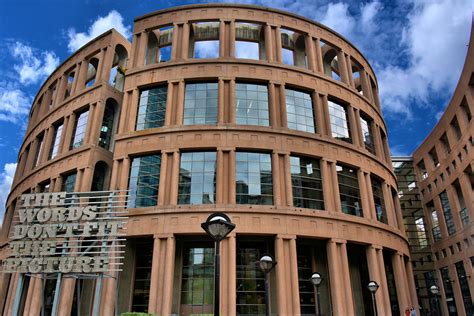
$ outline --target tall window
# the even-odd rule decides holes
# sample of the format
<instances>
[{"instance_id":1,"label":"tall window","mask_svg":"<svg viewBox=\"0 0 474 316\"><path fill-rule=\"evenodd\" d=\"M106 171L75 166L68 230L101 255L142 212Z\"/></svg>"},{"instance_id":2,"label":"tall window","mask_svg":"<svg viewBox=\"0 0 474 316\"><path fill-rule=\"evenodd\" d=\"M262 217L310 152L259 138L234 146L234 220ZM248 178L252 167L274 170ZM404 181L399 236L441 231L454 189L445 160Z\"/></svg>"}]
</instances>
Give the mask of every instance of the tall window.
<instances>
[{"instance_id":1,"label":"tall window","mask_svg":"<svg viewBox=\"0 0 474 316\"><path fill-rule=\"evenodd\" d=\"M350 129L348 121L349 121L347 112L346 107L333 101L328 101L329 113L331 127L332 137L351 143L352 141L350 134Z\"/></svg>"},{"instance_id":2,"label":"tall window","mask_svg":"<svg viewBox=\"0 0 474 316\"><path fill-rule=\"evenodd\" d=\"M354 215L359 216L363 216L361 205L360 194L357 174L357 170L351 167L337 164L336 167L338 178L339 189L341 205L342 211L346 214Z\"/></svg>"},{"instance_id":3,"label":"tall window","mask_svg":"<svg viewBox=\"0 0 474 316\"><path fill-rule=\"evenodd\" d=\"M189 55L190 58L219 58L219 22L195 22L197 23L192 23L191 28L189 46L190 44Z\"/></svg>"},{"instance_id":4,"label":"tall window","mask_svg":"<svg viewBox=\"0 0 474 316\"><path fill-rule=\"evenodd\" d=\"M313 158L292 156L290 159L291 161L291 175L293 191L293 205L297 207L311 208L313 209L324 210L324 201L320 167L319 160Z\"/></svg>"},{"instance_id":5,"label":"tall window","mask_svg":"<svg viewBox=\"0 0 474 316\"><path fill-rule=\"evenodd\" d=\"M148 42L145 61L145 64L150 64L164 62L171 60L171 55L173 32L173 26L168 26L159 29L148 31Z\"/></svg>"},{"instance_id":6,"label":"tall window","mask_svg":"<svg viewBox=\"0 0 474 316\"><path fill-rule=\"evenodd\" d=\"M375 146L374 141L371 121L361 115L360 120L363 137L363 139L365 147L370 153L375 154Z\"/></svg>"},{"instance_id":7,"label":"tall window","mask_svg":"<svg viewBox=\"0 0 474 316\"><path fill-rule=\"evenodd\" d=\"M74 71L70 71L67 75L67 83L65 91L64 99L68 98L71 94L72 88L72 86L74 82L75 77L75 73Z\"/></svg>"},{"instance_id":8,"label":"tall window","mask_svg":"<svg viewBox=\"0 0 474 316\"><path fill-rule=\"evenodd\" d=\"M63 127L63 123L57 124L59 125L54 126L54 133L52 139L51 149L49 155L49 159L53 159L58 154L59 150L60 139L61 139Z\"/></svg>"},{"instance_id":9,"label":"tall window","mask_svg":"<svg viewBox=\"0 0 474 316\"><path fill-rule=\"evenodd\" d=\"M444 267L440 269L440 270L445 293L446 303L448 307L448 311L450 316L452 316L457 315L457 311L456 306L455 297L452 285L452 283L449 276L449 271L448 267Z\"/></svg>"},{"instance_id":10,"label":"tall window","mask_svg":"<svg viewBox=\"0 0 474 316\"><path fill-rule=\"evenodd\" d=\"M214 286L214 245L209 242L185 242L182 247L182 257L180 305L180 315L208 315L212 314Z\"/></svg>"},{"instance_id":11,"label":"tall window","mask_svg":"<svg viewBox=\"0 0 474 316\"><path fill-rule=\"evenodd\" d=\"M450 206L448 197L446 191L444 191L440 194L440 198L443 209L443 211L448 232L449 236L455 233L456 229L452 215L451 207Z\"/></svg>"},{"instance_id":12,"label":"tall window","mask_svg":"<svg viewBox=\"0 0 474 316\"><path fill-rule=\"evenodd\" d=\"M432 230L433 238L435 242L441 239L441 234L439 224L438 216L437 212L434 208L434 205L431 201L427 206L431 215Z\"/></svg>"},{"instance_id":13,"label":"tall window","mask_svg":"<svg viewBox=\"0 0 474 316\"><path fill-rule=\"evenodd\" d=\"M186 86L184 110L184 125L211 124L216 124L217 120L218 87L218 83L188 83Z\"/></svg>"},{"instance_id":14,"label":"tall window","mask_svg":"<svg viewBox=\"0 0 474 316\"><path fill-rule=\"evenodd\" d=\"M417 236L418 243L420 248L424 248L424 247L428 246L428 242L426 232L423 216L419 218L415 219L415 223Z\"/></svg>"},{"instance_id":15,"label":"tall window","mask_svg":"<svg viewBox=\"0 0 474 316\"><path fill-rule=\"evenodd\" d=\"M462 134L457 117L455 115L454 117L450 124L451 126L454 130L456 136L458 141L461 138Z\"/></svg>"},{"instance_id":16,"label":"tall window","mask_svg":"<svg viewBox=\"0 0 474 316\"><path fill-rule=\"evenodd\" d=\"M41 134L36 138L37 144L35 155L33 163L33 168L37 166L39 164L41 156L43 150L44 142L44 134Z\"/></svg>"},{"instance_id":17,"label":"tall window","mask_svg":"<svg viewBox=\"0 0 474 316\"><path fill-rule=\"evenodd\" d=\"M75 122L71 140L70 149L78 148L79 147L83 144L85 136L88 119L89 112L88 110L86 111L81 113L76 116L76 120Z\"/></svg>"},{"instance_id":18,"label":"tall window","mask_svg":"<svg viewBox=\"0 0 474 316\"><path fill-rule=\"evenodd\" d=\"M271 159L271 154L256 153L238 152L236 154L236 196L237 204L254 204L269 205L273 204L272 172Z\"/></svg>"},{"instance_id":19,"label":"tall window","mask_svg":"<svg viewBox=\"0 0 474 316\"><path fill-rule=\"evenodd\" d=\"M268 253L274 253L270 243L260 240L255 240L254 238L251 240L247 240L237 239L237 249L236 262L237 260L236 300L237 304L236 309L237 315L244 315L248 316L255 315L265 315L265 297L264 274L257 266L256 262L260 259L263 254ZM273 287L270 291L272 294Z\"/></svg>"},{"instance_id":20,"label":"tall window","mask_svg":"<svg viewBox=\"0 0 474 316\"><path fill-rule=\"evenodd\" d=\"M150 155L146 156L138 157L132 159L129 181L129 197L127 206L130 208L141 207L145 207L157 205L158 197L158 191L160 179L161 155Z\"/></svg>"},{"instance_id":21,"label":"tall window","mask_svg":"<svg viewBox=\"0 0 474 316\"><path fill-rule=\"evenodd\" d=\"M436 149L434 146L429 152L429 155L435 167L438 167L440 163L439 162L439 161Z\"/></svg>"},{"instance_id":22,"label":"tall window","mask_svg":"<svg viewBox=\"0 0 474 316\"><path fill-rule=\"evenodd\" d=\"M382 184L381 180L378 179L372 176L371 175L371 180L372 186L373 196L375 207L377 220L380 222L387 223L387 220L386 211L383 193Z\"/></svg>"},{"instance_id":23,"label":"tall window","mask_svg":"<svg viewBox=\"0 0 474 316\"><path fill-rule=\"evenodd\" d=\"M166 109L167 95L167 85L163 86L160 86L146 90L141 91L138 112L137 122L136 126L136 130L142 130L150 128L158 127L162 127L164 125Z\"/></svg>"},{"instance_id":24,"label":"tall window","mask_svg":"<svg viewBox=\"0 0 474 316\"><path fill-rule=\"evenodd\" d=\"M216 187L216 152L194 152L192 153L182 153L179 180L178 204L211 204L215 203Z\"/></svg>"},{"instance_id":25,"label":"tall window","mask_svg":"<svg viewBox=\"0 0 474 316\"><path fill-rule=\"evenodd\" d=\"M99 141L99 146L105 149L109 150L112 138L113 132L115 112L114 109L114 105L110 103L112 101L108 101L106 104L103 118L100 130Z\"/></svg>"},{"instance_id":26,"label":"tall window","mask_svg":"<svg viewBox=\"0 0 474 316\"><path fill-rule=\"evenodd\" d=\"M455 265L462 296L463 301L466 313L466 315L474 315L474 309L473 302L469 287L468 281L468 277L465 270L463 261L458 261Z\"/></svg>"},{"instance_id":27,"label":"tall window","mask_svg":"<svg viewBox=\"0 0 474 316\"><path fill-rule=\"evenodd\" d=\"M249 125L269 126L268 90L266 85L251 84L243 83L236 83L236 124Z\"/></svg>"},{"instance_id":28,"label":"tall window","mask_svg":"<svg viewBox=\"0 0 474 316\"><path fill-rule=\"evenodd\" d=\"M76 180L77 172L73 172L66 175L63 175L62 180L62 182L61 191L68 192L74 192L74 189Z\"/></svg>"},{"instance_id":29,"label":"tall window","mask_svg":"<svg viewBox=\"0 0 474 316\"><path fill-rule=\"evenodd\" d=\"M134 252L135 252L133 285L131 310L135 312L147 312L149 299L151 279L152 262L153 256L153 240L149 238L144 239L132 240Z\"/></svg>"},{"instance_id":30,"label":"tall window","mask_svg":"<svg viewBox=\"0 0 474 316\"><path fill-rule=\"evenodd\" d=\"M236 58L255 59L266 60L265 51L264 33L263 30L262 25L258 24L245 23L241 22L237 22L235 28L235 33L236 38L235 43L235 52Z\"/></svg>"},{"instance_id":31,"label":"tall window","mask_svg":"<svg viewBox=\"0 0 474 316\"><path fill-rule=\"evenodd\" d=\"M315 132L313 109L311 95L308 93L293 90L289 89L285 89L286 97L286 106L287 114L288 128L296 130L304 131L309 132Z\"/></svg>"}]
</instances>

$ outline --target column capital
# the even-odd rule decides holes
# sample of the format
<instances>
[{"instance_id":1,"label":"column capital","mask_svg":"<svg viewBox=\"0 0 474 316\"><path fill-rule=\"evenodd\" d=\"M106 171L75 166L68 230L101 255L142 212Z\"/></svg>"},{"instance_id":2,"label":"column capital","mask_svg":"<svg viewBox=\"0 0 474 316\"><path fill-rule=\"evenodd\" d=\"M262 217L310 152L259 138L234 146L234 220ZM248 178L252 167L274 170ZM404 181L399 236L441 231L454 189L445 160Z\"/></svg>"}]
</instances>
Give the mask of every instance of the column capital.
<instances>
[{"instance_id":1,"label":"column capital","mask_svg":"<svg viewBox=\"0 0 474 316\"><path fill-rule=\"evenodd\" d=\"M296 240L297 238L297 236L292 234L277 234L276 239L287 239L292 240L292 239Z\"/></svg>"}]
</instances>

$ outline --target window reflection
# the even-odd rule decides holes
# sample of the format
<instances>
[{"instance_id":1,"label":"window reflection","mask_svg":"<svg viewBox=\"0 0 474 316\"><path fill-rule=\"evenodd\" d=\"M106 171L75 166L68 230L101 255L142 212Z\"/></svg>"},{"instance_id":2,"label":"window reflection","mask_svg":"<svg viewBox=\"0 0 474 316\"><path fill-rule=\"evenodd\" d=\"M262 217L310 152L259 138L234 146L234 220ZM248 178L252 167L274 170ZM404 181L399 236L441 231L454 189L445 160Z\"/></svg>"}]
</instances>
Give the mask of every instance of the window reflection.
<instances>
[{"instance_id":1,"label":"window reflection","mask_svg":"<svg viewBox=\"0 0 474 316\"><path fill-rule=\"evenodd\" d=\"M270 154L254 153L238 152L236 155L236 176L237 204L256 204L269 205L273 204L272 171L271 158Z\"/></svg>"},{"instance_id":2,"label":"window reflection","mask_svg":"<svg viewBox=\"0 0 474 316\"><path fill-rule=\"evenodd\" d=\"M348 166L337 164L336 169L338 177L338 181L340 197L342 211L347 214L358 216L363 216L362 212L358 179L356 169Z\"/></svg>"},{"instance_id":3,"label":"window reflection","mask_svg":"<svg viewBox=\"0 0 474 316\"><path fill-rule=\"evenodd\" d=\"M268 90L266 85L262 85L241 83L236 83L236 124L249 125L269 126Z\"/></svg>"},{"instance_id":4,"label":"window reflection","mask_svg":"<svg viewBox=\"0 0 474 316\"><path fill-rule=\"evenodd\" d=\"M216 185L216 152L195 152L191 153L181 153L181 163L179 181L178 204L211 204L215 203Z\"/></svg>"},{"instance_id":5,"label":"window reflection","mask_svg":"<svg viewBox=\"0 0 474 316\"><path fill-rule=\"evenodd\" d=\"M142 91L140 97L137 121L136 130L142 130L150 128L158 127L162 127L164 125L166 109L167 93L167 85L161 86Z\"/></svg>"},{"instance_id":6,"label":"window reflection","mask_svg":"<svg viewBox=\"0 0 474 316\"><path fill-rule=\"evenodd\" d=\"M296 130L304 131L309 132L315 132L312 101L310 94L308 93L298 91L289 89L285 89L286 99L287 118L288 124L288 128Z\"/></svg>"},{"instance_id":7,"label":"window reflection","mask_svg":"<svg viewBox=\"0 0 474 316\"><path fill-rule=\"evenodd\" d=\"M363 139L365 147L370 153L375 154L375 146L373 138L372 125L370 120L362 116L361 115L360 120L363 137Z\"/></svg>"},{"instance_id":8,"label":"window reflection","mask_svg":"<svg viewBox=\"0 0 474 316\"><path fill-rule=\"evenodd\" d=\"M293 206L300 207L324 210L324 203L323 192L319 160L312 158L292 156L290 159L291 163L291 176L293 192Z\"/></svg>"},{"instance_id":9,"label":"window reflection","mask_svg":"<svg viewBox=\"0 0 474 316\"><path fill-rule=\"evenodd\" d=\"M150 155L146 156L138 157L132 159L129 180L129 197L127 205L128 208L141 207L145 207L157 205L158 197L158 191L160 179L161 155Z\"/></svg>"},{"instance_id":10,"label":"window reflection","mask_svg":"<svg viewBox=\"0 0 474 316\"><path fill-rule=\"evenodd\" d=\"M348 116L346 108L342 105L334 102L335 101L328 101L329 114L331 127L332 137L351 143L352 142L350 134L350 130L348 120Z\"/></svg>"},{"instance_id":11,"label":"window reflection","mask_svg":"<svg viewBox=\"0 0 474 316\"><path fill-rule=\"evenodd\" d=\"M81 113L77 115L72 135L72 141L71 139L70 149L78 148L79 147L83 144L85 136L88 119L89 112L88 110L86 111Z\"/></svg>"},{"instance_id":12,"label":"window reflection","mask_svg":"<svg viewBox=\"0 0 474 316\"><path fill-rule=\"evenodd\" d=\"M218 83L190 83L186 85L184 112L184 125L205 124L216 124L217 120L218 89Z\"/></svg>"}]
</instances>

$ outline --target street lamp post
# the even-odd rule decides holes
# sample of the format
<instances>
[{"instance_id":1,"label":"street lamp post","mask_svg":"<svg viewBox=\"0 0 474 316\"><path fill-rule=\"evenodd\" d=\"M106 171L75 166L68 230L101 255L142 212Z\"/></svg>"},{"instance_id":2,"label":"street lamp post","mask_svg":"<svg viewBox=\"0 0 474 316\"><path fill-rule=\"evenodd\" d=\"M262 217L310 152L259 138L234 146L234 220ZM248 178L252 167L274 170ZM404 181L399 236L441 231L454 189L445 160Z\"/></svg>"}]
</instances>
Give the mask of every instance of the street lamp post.
<instances>
[{"instance_id":1,"label":"street lamp post","mask_svg":"<svg viewBox=\"0 0 474 316\"><path fill-rule=\"evenodd\" d=\"M257 263L257 264L260 269L264 274L265 280L265 299L266 315L269 316L271 315L270 304L269 299L269 286L268 275L271 270L275 267L277 263L271 254L264 254Z\"/></svg>"},{"instance_id":2,"label":"street lamp post","mask_svg":"<svg viewBox=\"0 0 474 316\"><path fill-rule=\"evenodd\" d=\"M370 281L367 286L368 290L371 292L372 298L373 311L373 315L377 316L377 310L376 305L375 294L379 287L379 285L374 281Z\"/></svg>"},{"instance_id":3,"label":"street lamp post","mask_svg":"<svg viewBox=\"0 0 474 316\"><path fill-rule=\"evenodd\" d=\"M319 274L320 273L314 272L311 277L311 281L314 286L316 287L317 295L317 316L321 316L321 312L320 295L319 287L323 280L322 276Z\"/></svg>"},{"instance_id":4,"label":"street lamp post","mask_svg":"<svg viewBox=\"0 0 474 316\"><path fill-rule=\"evenodd\" d=\"M220 248L220 241L226 237L235 227L235 224L233 224L228 216L223 213L220 212L211 214L207 219L206 222L202 223L201 226L204 230L215 242L215 258L214 264L215 268L214 287L214 316L219 316L220 314Z\"/></svg>"},{"instance_id":5,"label":"street lamp post","mask_svg":"<svg viewBox=\"0 0 474 316\"><path fill-rule=\"evenodd\" d=\"M433 309L436 315L438 316L438 301L439 287L435 284L433 284L429 289L431 293L434 297L434 304Z\"/></svg>"}]
</instances>

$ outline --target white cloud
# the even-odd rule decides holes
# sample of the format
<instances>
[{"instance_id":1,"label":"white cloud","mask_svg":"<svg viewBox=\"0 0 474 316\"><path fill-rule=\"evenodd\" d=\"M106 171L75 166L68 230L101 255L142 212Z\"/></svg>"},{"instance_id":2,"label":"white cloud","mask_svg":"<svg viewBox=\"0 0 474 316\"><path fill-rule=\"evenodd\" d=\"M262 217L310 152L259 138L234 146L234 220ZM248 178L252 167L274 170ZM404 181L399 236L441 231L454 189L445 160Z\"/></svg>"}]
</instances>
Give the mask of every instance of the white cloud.
<instances>
[{"instance_id":1,"label":"white cloud","mask_svg":"<svg viewBox=\"0 0 474 316\"><path fill-rule=\"evenodd\" d=\"M195 57L198 58L215 58L219 56L219 41L215 40L211 41L203 41L195 42L194 47L195 45Z\"/></svg>"},{"instance_id":2,"label":"white cloud","mask_svg":"<svg viewBox=\"0 0 474 316\"><path fill-rule=\"evenodd\" d=\"M336 3L329 3L326 11L324 17L319 21L323 24L333 29L339 33L345 36L349 37L354 29L355 21L354 17L348 11L350 5L343 3L340 2Z\"/></svg>"},{"instance_id":3,"label":"white cloud","mask_svg":"<svg viewBox=\"0 0 474 316\"><path fill-rule=\"evenodd\" d=\"M414 7L408 18L408 24L405 30L405 34L402 39L407 46L408 62L406 67L391 65L387 66L378 71L378 76L382 103L385 109L393 113L403 113L409 116L413 112L410 104L414 103L421 107L426 107L431 94L444 94L448 91L452 91L458 80L465 59L466 47L469 41L469 31L471 24L471 9L467 2L460 0L442 0L438 1L415 2Z\"/></svg>"},{"instance_id":4,"label":"white cloud","mask_svg":"<svg viewBox=\"0 0 474 316\"><path fill-rule=\"evenodd\" d=\"M364 29L365 30L370 31L375 27L374 22L375 24L374 19L377 14L382 7L381 3L377 1L367 3L361 7L361 14L360 21Z\"/></svg>"},{"instance_id":5,"label":"white cloud","mask_svg":"<svg viewBox=\"0 0 474 316\"><path fill-rule=\"evenodd\" d=\"M87 43L98 36L111 29L111 28L115 28L121 34L128 38L131 36L130 26L123 23L123 18L120 13L112 9L106 16L102 17L98 17L92 24L89 28L87 32L79 32L78 34L74 28L70 28L67 34L69 39L68 48L70 52L74 52Z\"/></svg>"},{"instance_id":6,"label":"white cloud","mask_svg":"<svg viewBox=\"0 0 474 316\"><path fill-rule=\"evenodd\" d=\"M0 82L0 121L6 121L17 124L24 124L29 113L30 106L32 101L32 98L16 87L12 85L5 85Z\"/></svg>"},{"instance_id":7,"label":"white cloud","mask_svg":"<svg viewBox=\"0 0 474 316\"><path fill-rule=\"evenodd\" d=\"M20 83L28 85L29 84L34 84L50 75L59 64L59 59L53 52L47 51L40 51L29 46L17 40L10 48L11 55L17 59L18 63L15 62L13 68L18 74Z\"/></svg>"},{"instance_id":8,"label":"white cloud","mask_svg":"<svg viewBox=\"0 0 474 316\"><path fill-rule=\"evenodd\" d=\"M17 164L15 163L6 163L3 168L3 172L0 173L0 223L2 223L5 209L5 205L8 195L10 191L14 176Z\"/></svg>"}]
</instances>

